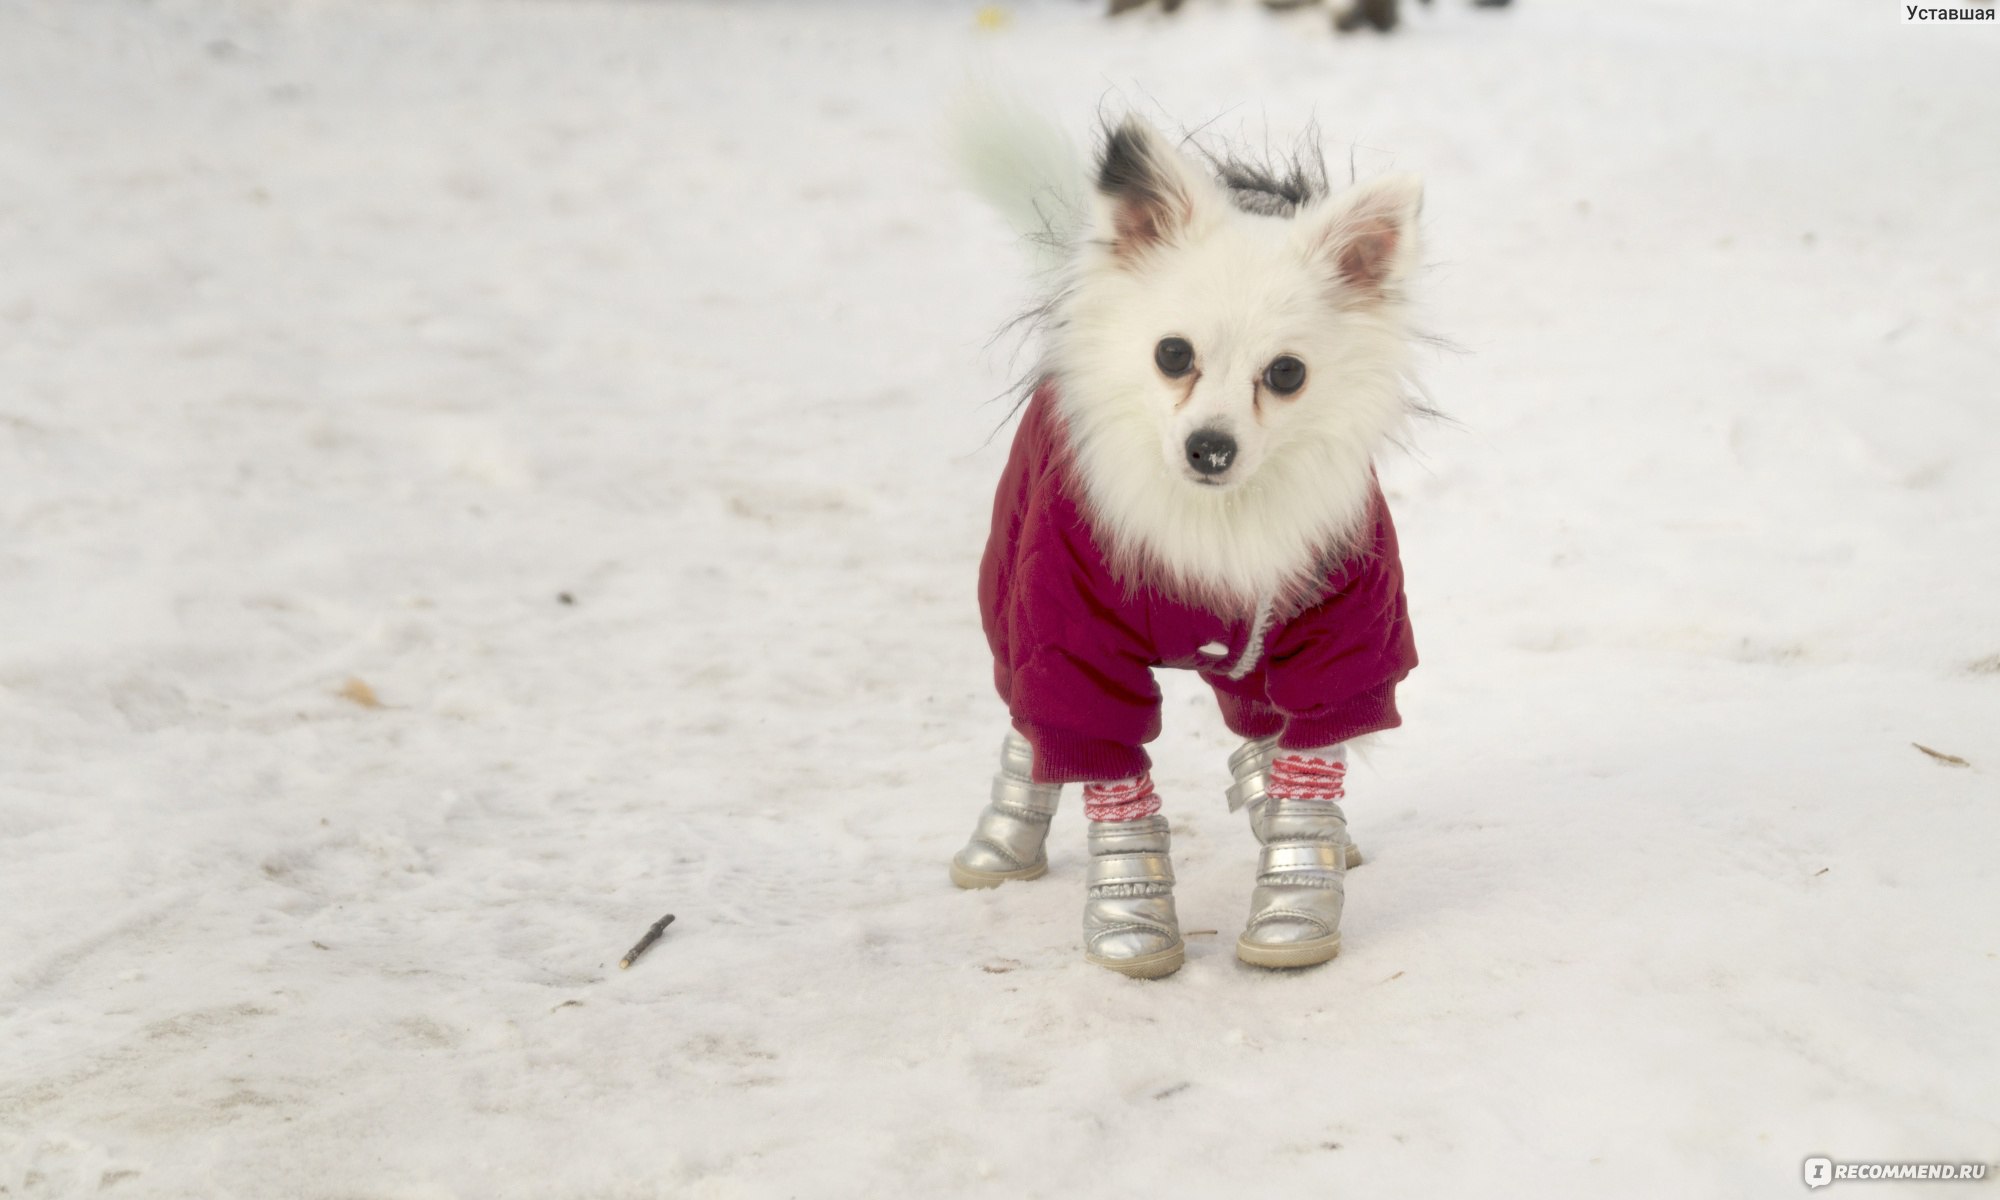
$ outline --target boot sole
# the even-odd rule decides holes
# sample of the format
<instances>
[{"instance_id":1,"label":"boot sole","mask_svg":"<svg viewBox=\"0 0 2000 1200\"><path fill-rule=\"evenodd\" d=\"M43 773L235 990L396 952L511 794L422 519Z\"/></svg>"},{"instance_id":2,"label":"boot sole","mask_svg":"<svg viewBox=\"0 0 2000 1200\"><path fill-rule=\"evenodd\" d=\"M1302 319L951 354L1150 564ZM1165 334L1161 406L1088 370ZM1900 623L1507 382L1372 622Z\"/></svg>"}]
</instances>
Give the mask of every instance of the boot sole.
<instances>
[{"instance_id":1,"label":"boot sole","mask_svg":"<svg viewBox=\"0 0 2000 1200\"><path fill-rule=\"evenodd\" d=\"M1240 936L1237 945L1237 957L1244 963L1255 966L1280 969L1313 966L1329 961L1338 955L1341 945L1341 937L1337 933L1325 938L1279 946L1267 946L1251 943Z\"/></svg>"},{"instance_id":2,"label":"boot sole","mask_svg":"<svg viewBox=\"0 0 2000 1200\"><path fill-rule=\"evenodd\" d=\"M1183 966L1185 958L1185 943L1135 959L1114 960L1086 954L1086 961L1132 978L1150 979L1163 977L1173 974Z\"/></svg>"},{"instance_id":3,"label":"boot sole","mask_svg":"<svg viewBox=\"0 0 2000 1200\"><path fill-rule=\"evenodd\" d=\"M1014 872L988 872L965 867L954 859L950 865L950 879L958 888L971 890L994 888L1008 881L1025 881L1039 878L1047 874L1048 866L1045 861Z\"/></svg>"}]
</instances>

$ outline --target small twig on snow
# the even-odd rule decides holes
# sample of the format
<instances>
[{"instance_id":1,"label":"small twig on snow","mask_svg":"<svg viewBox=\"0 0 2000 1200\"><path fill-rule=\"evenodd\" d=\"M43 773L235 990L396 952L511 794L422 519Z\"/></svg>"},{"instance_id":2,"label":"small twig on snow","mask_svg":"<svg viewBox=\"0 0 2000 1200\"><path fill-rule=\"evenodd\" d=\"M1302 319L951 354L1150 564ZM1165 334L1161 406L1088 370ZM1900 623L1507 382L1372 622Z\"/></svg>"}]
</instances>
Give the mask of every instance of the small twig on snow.
<instances>
[{"instance_id":1,"label":"small twig on snow","mask_svg":"<svg viewBox=\"0 0 2000 1200\"><path fill-rule=\"evenodd\" d=\"M667 914L652 925L642 937L620 961L620 970L629 969L634 962L661 937L664 931L675 919L674 914Z\"/></svg>"},{"instance_id":2,"label":"small twig on snow","mask_svg":"<svg viewBox=\"0 0 2000 1200\"><path fill-rule=\"evenodd\" d=\"M1969 767L1971 763L1966 759L1955 755L1942 752L1912 741L1912 746L1935 760L1947 765L1958 767Z\"/></svg>"}]
</instances>

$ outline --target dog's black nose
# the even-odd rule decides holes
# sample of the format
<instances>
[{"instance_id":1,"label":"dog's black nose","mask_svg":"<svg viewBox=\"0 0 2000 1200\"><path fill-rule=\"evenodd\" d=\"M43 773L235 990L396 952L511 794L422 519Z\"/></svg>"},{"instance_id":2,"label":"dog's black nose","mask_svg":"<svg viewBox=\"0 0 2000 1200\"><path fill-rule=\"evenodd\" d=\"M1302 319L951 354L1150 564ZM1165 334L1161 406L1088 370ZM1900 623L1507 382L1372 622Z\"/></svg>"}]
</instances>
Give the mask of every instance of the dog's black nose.
<instances>
[{"instance_id":1,"label":"dog's black nose","mask_svg":"<svg viewBox=\"0 0 2000 1200\"><path fill-rule=\"evenodd\" d=\"M1196 431L1188 437L1185 447L1190 465L1202 475L1218 475L1229 469L1236 455L1237 445L1233 437L1220 430L1205 428Z\"/></svg>"}]
</instances>

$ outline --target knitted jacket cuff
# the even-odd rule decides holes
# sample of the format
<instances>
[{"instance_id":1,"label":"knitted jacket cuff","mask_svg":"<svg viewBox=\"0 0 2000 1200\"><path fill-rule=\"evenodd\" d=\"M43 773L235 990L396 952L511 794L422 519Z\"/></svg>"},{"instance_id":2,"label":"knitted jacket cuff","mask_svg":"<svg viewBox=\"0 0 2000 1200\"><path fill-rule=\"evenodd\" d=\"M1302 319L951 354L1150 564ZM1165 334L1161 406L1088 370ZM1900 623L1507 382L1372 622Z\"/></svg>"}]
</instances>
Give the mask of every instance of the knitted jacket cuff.
<instances>
[{"instance_id":1,"label":"knitted jacket cuff","mask_svg":"<svg viewBox=\"0 0 2000 1200\"><path fill-rule=\"evenodd\" d=\"M1279 742L1280 748L1287 750L1312 750L1334 745L1367 734L1399 726L1402 722L1394 700L1395 684L1390 682L1356 696L1332 708L1308 714L1293 714L1288 717Z\"/></svg>"},{"instance_id":2,"label":"knitted jacket cuff","mask_svg":"<svg viewBox=\"0 0 2000 1200\"><path fill-rule=\"evenodd\" d=\"M1149 770L1150 760L1143 748L1079 736L1059 729L1016 721L1016 729L1033 747L1033 776L1036 783L1094 782L1130 779Z\"/></svg>"}]
</instances>

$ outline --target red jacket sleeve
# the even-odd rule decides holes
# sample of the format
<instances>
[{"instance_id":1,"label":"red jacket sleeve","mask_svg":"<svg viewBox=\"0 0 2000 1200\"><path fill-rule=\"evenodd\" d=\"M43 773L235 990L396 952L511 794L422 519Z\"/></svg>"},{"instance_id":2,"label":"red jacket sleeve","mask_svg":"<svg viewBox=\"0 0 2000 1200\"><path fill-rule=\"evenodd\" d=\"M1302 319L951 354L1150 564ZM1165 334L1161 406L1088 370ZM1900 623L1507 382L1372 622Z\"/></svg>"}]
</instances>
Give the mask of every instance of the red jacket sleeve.
<instances>
[{"instance_id":1,"label":"red jacket sleeve","mask_svg":"<svg viewBox=\"0 0 2000 1200\"><path fill-rule=\"evenodd\" d=\"M1159 735L1159 696L1150 668L1151 649L1142 629L1143 613L1117 602L1123 591L1108 576L1083 519L1065 487L1045 396L1037 396L1026 413L996 495L993 523L981 571L980 597L983 623L993 653L995 688L1008 706L1015 728L1035 747L1034 775L1040 783L1124 779L1148 768L1149 761L1141 745Z\"/></svg>"}]
</instances>

